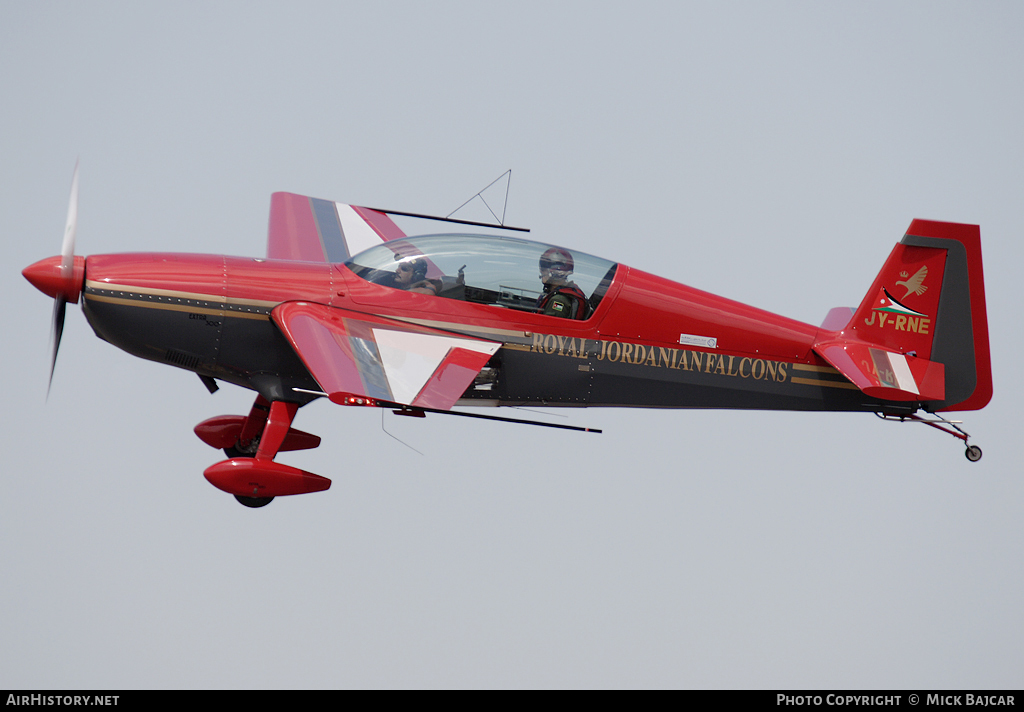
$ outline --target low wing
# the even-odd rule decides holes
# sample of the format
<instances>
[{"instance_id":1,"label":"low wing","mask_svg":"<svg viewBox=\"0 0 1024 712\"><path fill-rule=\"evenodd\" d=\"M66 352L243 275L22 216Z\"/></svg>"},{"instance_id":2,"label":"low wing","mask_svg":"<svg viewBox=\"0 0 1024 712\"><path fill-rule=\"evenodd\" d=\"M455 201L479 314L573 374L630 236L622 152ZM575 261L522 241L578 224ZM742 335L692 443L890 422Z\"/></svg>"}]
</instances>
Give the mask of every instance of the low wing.
<instances>
[{"instance_id":1,"label":"low wing","mask_svg":"<svg viewBox=\"0 0 1024 712\"><path fill-rule=\"evenodd\" d=\"M350 257L385 241L406 237L401 229L384 213L367 208L283 192L272 194L268 235L267 258L337 263L346 261Z\"/></svg>"},{"instance_id":2,"label":"low wing","mask_svg":"<svg viewBox=\"0 0 1024 712\"><path fill-rule=\"evenodd\" d=\"M287 302L273 309L272 318L281 329L305 365L332 402L351 405L365 399L448 411L462 395L489 359L501 347L500 343L457 336L427 328L403 324L375 316L304 302Z\"/></svg>"},{"instance_id":3,"label":"low wing","mask_svg":"<svg viewBox=\"0 0 1024 712\"><path fill-rule=\"evenodd\" d=\"M940 401L945 399L945 369L943 364L856 342L834 341L815 344L814 350L866 394L881 399L899 401Z\"/></svg>"}]
</instances>

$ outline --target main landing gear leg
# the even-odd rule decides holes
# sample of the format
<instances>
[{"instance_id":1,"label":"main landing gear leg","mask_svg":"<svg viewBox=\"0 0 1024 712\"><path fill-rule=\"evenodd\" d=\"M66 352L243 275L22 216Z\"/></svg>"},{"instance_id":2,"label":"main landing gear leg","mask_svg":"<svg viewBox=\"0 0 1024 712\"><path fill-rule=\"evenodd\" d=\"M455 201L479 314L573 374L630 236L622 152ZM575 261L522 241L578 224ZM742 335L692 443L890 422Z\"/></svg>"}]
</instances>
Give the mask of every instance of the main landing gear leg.
<instances>
[{"instance_id":1,"label":"main landing gear leg","mask_svg":"<svg viewBox=\"0 0 1024 712\"><path fill-rule=\"evenodd\" d=\"M257 396L248 416L232 415L223 415L210 418L197 425L194 430L199 438L212 447L223 450L229 458L244 457L254 457L270 411L271 403L261 396ZM308 438L315 439L318 445L320 439L303 433ZM317 446L308 444L304 447L313 447Z\"/></svg>"},{"instance_id":2,"label":"main landing gear leg","mask_svg":"<svg viewBox=\"0 0 1024 712\"><path fill-rule=\"evenodd\" d=\"M248 416L221 416L207 420L195 427L197 435L211 446L223 448L229 459L207 468L204 474L209 481L220 489L234 495L241 504L254 508L266 506L276 496L321 491L330 488L330 480L274 461L279 451L315 448L320 444L320 437L290 428L299 407L297 403L278 401L270 402L258 396Z\"/></svg>"},{"instance_id":3,"label":"main landing gear leg","mask_svg":"<svg viewBox=\"0 0 1024 712\"><path fill-rule=\"evenodd\" d=\"M271 461L276 457L298 409L298 404L276 401L268 405L266 400L262 396L258 396L251 410L238 440L240 451L235 448L225 449L229 457L246 456ZM257 508L267 506L275 497L246 496L235 494L235 499L246 507ZM257 449L254 455L248 454L253 448ZM235 450L240 455L232 455L230 450ZM260 431L253 434L257 426Z\"/></svg>"},{"instance_id":4,"label":"main landing gear leg","mask_svg":"<svg viewBox=\"0 0 1024 712\"><path fill-rule=\"evenodd\" d=\"M276 457L283 444L299 406L295 403L280 401L275 401L271 404L255 456L258 459L272 460Z\"/></svg>"},{"instance_id":5,"label":"main landing gear leg","mask_svg":"<svg viewBox=\"0 0 1024 712\"><path fill-rule=\"evenodd\" d=\"M966 447L965 456L970 462L978 462L982 457L982 449L976 445L969 444L969 434L958 426L963 421L951 421L933 413L934 419L926 419L914 414L906 415L888 415L880 413L875 414L885 420L897 420L901 422L917 422L930 426L955 437L963 441Z\"/></svg>"},{"instance_id":6,"label":"main landing gear leg","mask_svg":"<svg viewBox=\"0 0 1024 712\"><path fill-rule=\"evenodd\" d=\"M261 395L257 395L248 415L245 420L234 445L224 448L224 452L229 458L240 457L253 457L259 445L272 405Z\"/></svg>"}]
</instances>

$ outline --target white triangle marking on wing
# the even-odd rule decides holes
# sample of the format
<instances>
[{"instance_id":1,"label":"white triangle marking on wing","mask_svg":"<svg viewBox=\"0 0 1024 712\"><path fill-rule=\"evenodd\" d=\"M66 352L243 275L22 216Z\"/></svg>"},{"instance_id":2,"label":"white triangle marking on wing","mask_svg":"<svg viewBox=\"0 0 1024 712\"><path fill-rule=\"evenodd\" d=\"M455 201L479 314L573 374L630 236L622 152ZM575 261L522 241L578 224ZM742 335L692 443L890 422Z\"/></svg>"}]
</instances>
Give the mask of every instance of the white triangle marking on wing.
<instances>
[{"instance_id":1,"label":"white triangle marking on wing","mask_svg":"<svg viewBox=\"0 0 1024 712\"><path fill-rule=\"evenodd\" d=\"M452 348L463 348L481 353L492 354L501 346L497 343L483 342L443 336L374 328L373 333L388 382L396 402L411 404Z\"/></svg>"},{"instance_id":2,"label":"white triangle marking on wing","mask_svg":"<svg viewBox=\"0 0 1024 712\"><path fill-rule=\"evenodd\" d=\"M342 203L335 203L337 215L342 228L350 256L353 256L369 248L382 244L383 240L363 218L359 216L350 205Z\"/></svg>"}]
</instances>

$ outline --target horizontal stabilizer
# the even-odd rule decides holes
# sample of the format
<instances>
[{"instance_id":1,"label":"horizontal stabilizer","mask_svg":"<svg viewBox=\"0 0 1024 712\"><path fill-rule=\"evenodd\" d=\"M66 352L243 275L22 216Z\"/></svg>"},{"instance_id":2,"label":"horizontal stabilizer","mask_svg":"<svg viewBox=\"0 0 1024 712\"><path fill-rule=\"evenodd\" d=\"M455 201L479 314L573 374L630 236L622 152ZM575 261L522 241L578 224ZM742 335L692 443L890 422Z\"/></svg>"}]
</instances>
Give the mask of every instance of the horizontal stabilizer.
<instances>
[{"instance_id":1,"label":"horizontal stabilizer","mask_svg":"<svg viewBox=\"0 0 1024 712\"><path fill-rule=\"evenodd\" d=\"M837 307L831 309L828 313L820 328L827 331L840 331L849 324L856 310L851 307Z\"/></svg>"},{"instance_id":2,"label":"horizontal stabilizer","mask_svg":"<svg viewBox=\"0 0 1024 712\"><path fill-rule=\"evenodd\" d=\"M891 401L942 401L945 397L945 370L943 364L861 343L841 341L817 343L813 350L869 396Z\"/></svg>"},{"instance_id":3,"label":"horizontal stabilizer","mask_svg":"<svg viewBox=\"0 0 1024 712\"><path fill-rule=\"evenodd\" d=\"M345 405L380 402L443 410L449 410L463 394L501 344L494 342L453 335L442 331L406 324L375 316L306 302L287 302L273 309L272 316L303 362L332 402Z\"/></svg>"}]
</instances>

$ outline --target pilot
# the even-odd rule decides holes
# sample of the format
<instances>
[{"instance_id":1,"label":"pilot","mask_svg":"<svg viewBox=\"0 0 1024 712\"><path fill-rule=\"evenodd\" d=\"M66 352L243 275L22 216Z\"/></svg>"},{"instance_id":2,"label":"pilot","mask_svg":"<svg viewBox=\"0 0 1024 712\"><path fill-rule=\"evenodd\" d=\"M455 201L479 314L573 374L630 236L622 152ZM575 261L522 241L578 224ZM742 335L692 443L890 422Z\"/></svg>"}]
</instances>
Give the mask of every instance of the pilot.
<instances>
[{"instance_id":1,"label":"pilot","mask_svg":"<svg viewBox=\"0 0 1024 712\"><path fill-rule=\"evenodd\" d=\"M394 286L399 289L420 294L436 295L438 290L435 280L428 280L426 276L428 267L425 260L421 258L408 258L400 261L396 269ZM396 255L396 259L400 259L400 256Z\"/></svg>"},{"instance_id":2,"label":"pilot","mask_svg":"<svg viewBox=\"0 0 1024 712\"><path fill-rule=\"evenodd\" d=\"M544 290L537 302L537 311L546 315L556 316L573 319L586 319L589 315L589 304L584 293L574 282L568 281L568 276L573 272L574 262L572 255L562 248L552 247L543 253L539 261L540 278L544 285Z\"/></svg>"}]
</instances>

